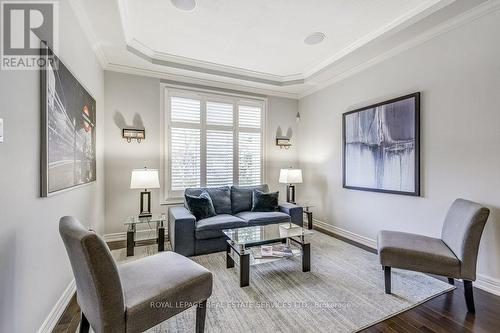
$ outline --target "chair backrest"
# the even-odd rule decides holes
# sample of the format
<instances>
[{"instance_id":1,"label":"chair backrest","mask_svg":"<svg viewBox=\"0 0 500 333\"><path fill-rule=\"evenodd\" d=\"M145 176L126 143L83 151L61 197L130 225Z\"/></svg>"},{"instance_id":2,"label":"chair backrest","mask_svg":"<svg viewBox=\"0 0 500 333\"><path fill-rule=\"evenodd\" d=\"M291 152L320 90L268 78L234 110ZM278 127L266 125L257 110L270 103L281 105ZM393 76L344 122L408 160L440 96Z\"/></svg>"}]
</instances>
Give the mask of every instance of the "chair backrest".
<instances>
[{"instance_id":1,"label":"chair backrest","mask_svg":"<svg viewBox=\"0 0 500 333\"><path fill-rule=\"evenodd\" d=\"M101 237L94 233L85 229L75 217L66 216L60 219L59 230L68 254L76 282L78 303L95 332L125 332L125 309L123 292L116 264L109 249Z\"/></svg>"},{"instance_id":2,"label":"chair backrest","mask_svg":"<svg viewBox=\"0 0 500 333\"><path fill-rule=\"evenodd\" d=\"M461 278L473 281L476 279L476 266L477 258L481 236L490 211L486 208L477 203L462 199L456 199L448 211L443 227L441 238L445 243L454 253L461 262Z\"/></svg>"}]
</instances>

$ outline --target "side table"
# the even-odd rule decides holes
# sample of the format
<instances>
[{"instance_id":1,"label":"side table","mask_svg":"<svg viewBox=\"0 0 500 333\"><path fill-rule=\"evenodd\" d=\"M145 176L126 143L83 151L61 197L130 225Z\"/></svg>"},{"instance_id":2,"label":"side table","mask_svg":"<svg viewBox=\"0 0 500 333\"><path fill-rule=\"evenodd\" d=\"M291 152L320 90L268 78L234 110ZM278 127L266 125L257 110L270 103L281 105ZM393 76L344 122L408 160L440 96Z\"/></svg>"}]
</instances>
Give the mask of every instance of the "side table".
<instances>
[{"instance_id":1,"label":"side table","mask_svg":"<svg viewBox=\"0 0 500 333\"><path fill-rule=\"evenodd\" d=\"M164 225L167 219L165 214L161 213L162 214L154 214L150 217L129 216L125 220L124 225L128 225L127 234L127 256L134 256L134 248L136 244L135 238L136 230L136 226L139 224L146 224L155 223L156 225L157 234L156 241L158 245L158 252L164 251L165 235L165 227Z\"/></svg>"},{"instance_id":2,"label":"side table","mask_svg":"<svg viewBox=\"0 0 500 333\"><path fill-rule=\"evenodd\" d=\"M315 207L314 205L307 203L298 203L299 206L303 207L303 213L306 215L307 219L307 227L309 230L313 229L313 213L311 209L311 208Z\"/></svg>"}]
</instances>

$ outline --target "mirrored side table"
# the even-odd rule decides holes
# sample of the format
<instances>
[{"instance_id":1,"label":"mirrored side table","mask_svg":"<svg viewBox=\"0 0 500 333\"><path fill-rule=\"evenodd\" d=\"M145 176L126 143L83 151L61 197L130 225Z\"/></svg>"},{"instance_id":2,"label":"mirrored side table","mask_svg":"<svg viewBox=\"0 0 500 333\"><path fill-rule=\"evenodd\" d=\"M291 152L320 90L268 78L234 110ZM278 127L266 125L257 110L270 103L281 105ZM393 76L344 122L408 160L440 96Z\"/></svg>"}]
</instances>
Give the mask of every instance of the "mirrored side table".
<instances>
[{"instance_id":1,"label":"mirrored side table","mask_svg":"<svg viewBox=\"0 0 500 333\"><path fill-rule=\"evenodd\" d=\"M124 224L128 227L127 232L127 256L134 256L134 248L136 244L135 237L137 225L142 224L153 224L154 222L157 232L156 241L158 245L158 252L164 251L165 237L165 223L167 220L166 216L164 213L154 214L150 217L129 216L125 219Z\"/></svg>"}]
</instances>

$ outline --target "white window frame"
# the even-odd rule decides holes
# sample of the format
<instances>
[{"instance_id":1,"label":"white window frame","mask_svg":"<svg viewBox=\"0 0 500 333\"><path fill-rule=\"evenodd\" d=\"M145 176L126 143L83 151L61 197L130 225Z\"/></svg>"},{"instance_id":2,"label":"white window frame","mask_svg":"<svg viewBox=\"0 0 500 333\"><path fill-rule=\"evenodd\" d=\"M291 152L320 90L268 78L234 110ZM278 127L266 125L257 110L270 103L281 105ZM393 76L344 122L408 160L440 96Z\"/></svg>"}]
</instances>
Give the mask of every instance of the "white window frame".
<instances>
[{"instance_id":1,"label":"white window frame","mask_svg":"<svg viewBox=\"0 0 500 333\"><path fill-rule=\"evenodd\" d=\"M203 89L190 89L162 83L160 84L161 108L162 119L161 124L161 152L160 171L161 195L160 204L177 204L183 202L183 191L171 191L170 180L171 165L170 154L171 146L170 133L171 125L170 120L171 108L170 97L180 97L200 100L201 104L200 107L201 115L199 127L201 131L200 168L201 177L200 181L202 185L206 184L206 129L216 129L228 130L230 126L218 125L206 125L206 102L216 102L229 104L233 104L233 184L238 185L238 147L238 135L240 130L247 132L261 132L261 163L260 167L261 183L266 183L266 136L267 98L262 98L238 94L229 93ZM252 128L239 128L238 125L237 111L238 105L253 106L261 107L261 125L260 129ZM196 128L195 123L194 126L189 128Z\"/></svg>"}]
</instances>

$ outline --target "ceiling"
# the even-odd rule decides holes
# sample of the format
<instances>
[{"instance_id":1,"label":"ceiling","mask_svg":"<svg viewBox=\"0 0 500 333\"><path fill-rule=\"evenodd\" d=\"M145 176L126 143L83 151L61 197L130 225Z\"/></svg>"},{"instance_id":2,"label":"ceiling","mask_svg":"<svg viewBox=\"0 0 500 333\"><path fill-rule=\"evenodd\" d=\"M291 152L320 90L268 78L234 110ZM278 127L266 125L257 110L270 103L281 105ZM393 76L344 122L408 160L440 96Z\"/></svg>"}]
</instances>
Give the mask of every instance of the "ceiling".
<instances>
[{"instance_id":1,"label":"ceiling","mask_svg":"<svg viewBox=\"0 0 500 333\"><path fill-rule=\"evenodd\" d=\"M194 11L183 11L175 8L169 0L71 0L72 5L85 29L105 69L153 76L178 81L291 97L303 96L339 79L395 49L427 34L443 31L455 21L491 9L491 1L483 0L249 0L198 0ZM303 40L313 32L322 32L327 36L321 44L306 45Z\"/></svg>"}]
</instances>

